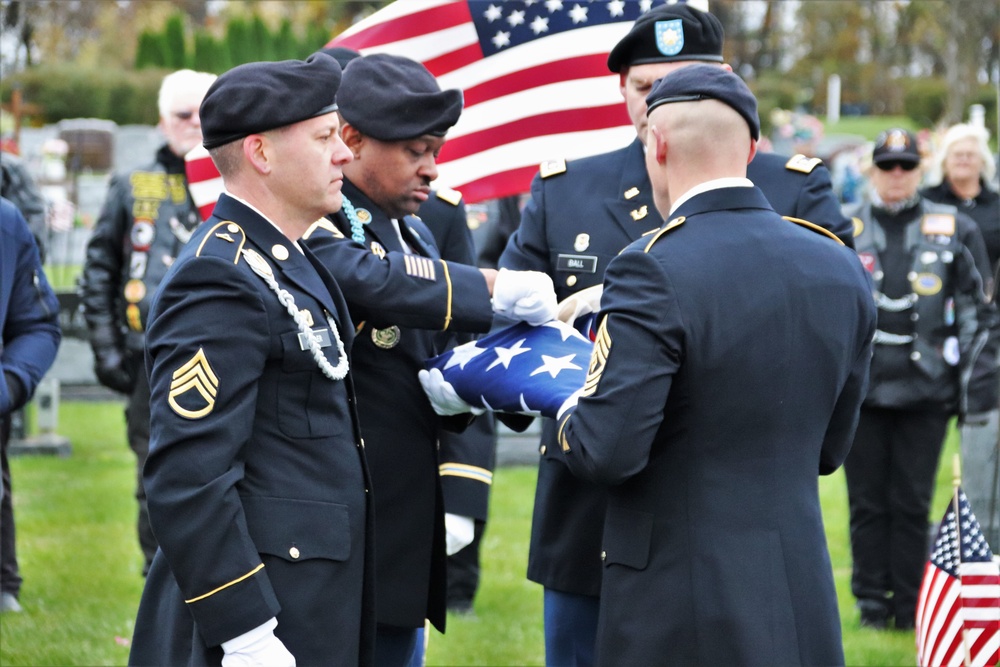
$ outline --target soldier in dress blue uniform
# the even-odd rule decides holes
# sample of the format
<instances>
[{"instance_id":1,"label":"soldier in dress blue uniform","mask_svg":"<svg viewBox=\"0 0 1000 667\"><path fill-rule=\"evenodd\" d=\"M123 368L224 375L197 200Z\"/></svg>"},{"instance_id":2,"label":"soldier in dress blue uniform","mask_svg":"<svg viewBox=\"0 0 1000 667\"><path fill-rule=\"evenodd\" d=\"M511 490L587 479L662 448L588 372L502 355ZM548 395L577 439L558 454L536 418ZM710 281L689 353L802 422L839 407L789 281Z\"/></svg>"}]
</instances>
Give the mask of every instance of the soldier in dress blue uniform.
<instances>
[{"instance_id":1,"label":"soldier in dress blue uniform","mask_svg":"<svg viewBox=\"0 0 1000 667\"><path fill-rule=\"evenodd\" d=\"M723 27L715 16L681 4L658 6L637 20L628 34L609 53L608 68L620 76L620 89L639 138L623 149L567 163L563 160L543 163L531 186L531 198L524 210L521 223L500 259L501 268L542 270L552 275L559 300L603 282L606 266L623 248L662 222L654 207L650 183L644 163L642 139L646 132L646 96L656 80L670 72L702 61L730 69L722 60ZM594 518L604 515L605 491L573 477L559 460L543 459L538 474L527 577L545 586L546 656L554 664L588 664L591 658L601 578L600 548L601 524ZM779 214L804 219L829 229L848 245L852 243L852 224L841 212L826 169L816 160L798 156L789 158L758 154L748 168L748 176L763 192ZM555 425L547 420L542 429L542 449L555 444Z\"/></svg>"},{"instance_id":2,"label":"soldier in dress blue uniform","mask_svg":"<svg viewBox=\"0 0 1000 667\"><path fill-rule=\"evenodd\" d=\"M669 222L628 247L608 265L595 348L577 406L565 407L558 419L558 445L547 450L544 461L562 461L573 473L609 489L600 559L603 570L596 652L596 664L843 665L839 612L817 489L817 475L833 473L847 456L866 386L875 319L870 280L854 252L824 228L781 218L745 176L759 133L755 99L737 75L712 65L693 65L664 76L650 92L647 160L657 209Z\"/></svg>"},{"instance_id":3,"label":"soldier in dress blue uniform","mask_svg":"<svg viewBox=\"0 0 1000 667\"><path fill-rule=\"evenodd\" d=\"M335 101L340 65L324 54L306 60L245 64L224 73L208 91L201 108L204 142L223 177L227 192L219 199L212 217L200 226L168 272L152 305L146 341L151 388L152 439L144 474L152 526L160 545L149 572L136 620L130 664L212 664L243 665L371 664L373 652L374 605L371 496L348 354L356 330L334 278L297 238L317 219L341 205L342 168L352 157L339 135Z\"/></svg>"},{"instance_id":4,"label":"soldier in dress blue uniform","mask_svg":"<svg viewBox=\"0 0 1000 667\"><path fill-rule=\"evenodd\" d=\"M460 433L442 429L439 435L439 466L445 511L447 566L447 610L471 615L479 581L479 550L488 515L489 497L495 464L497 432L494 419L491 415L477 419ZM476 264L476 250L465 205L460 192L449 188L439 188L419 207L418 216L427 224L444 259L466 264ZM441 349L473 340L474 336L460 335L450 339L439 340ZM508 415L504 422L511 422Z\"/></svg>"},{"instance_id":5,"label":"soldier in dress blue uniform","mask_svg":"<svg viewBox=\"0 0 1000 667\"><path fill-rule=\"evenodd\" d=\"M345 169L343 209L312 227L306 242L336 274L346 294L358 332L352 353L359 399L359 409L372 475L376 517L376 582L377 612L376 665L404 665L414 653L418 631L428 619L440 632L445 630L445 529L437 444L442 424L423 392L417 376L426 359L440 353L438 333L386 309L381 299L357 299L353 286L340 280L336 253L364 248L404 267L414 280L448 286L451 299L488 302L488 298L454 280L455 264L442 261L430 229L414 215L431 194L430 183L437 178L435 159L462 110L462 93L457 90L442 90L424 65L400 56L377 54L352 60L346 69L338 95L344 140L355 158ZM513 314L537 323L554 317L555 298L547 275L499 272L493 289L494 307L508 303L513 283L541 281L552 297L538 302L538 309L519 310ZM435 328L450 331L450 309Z\"/></svg>"}]
</instances>

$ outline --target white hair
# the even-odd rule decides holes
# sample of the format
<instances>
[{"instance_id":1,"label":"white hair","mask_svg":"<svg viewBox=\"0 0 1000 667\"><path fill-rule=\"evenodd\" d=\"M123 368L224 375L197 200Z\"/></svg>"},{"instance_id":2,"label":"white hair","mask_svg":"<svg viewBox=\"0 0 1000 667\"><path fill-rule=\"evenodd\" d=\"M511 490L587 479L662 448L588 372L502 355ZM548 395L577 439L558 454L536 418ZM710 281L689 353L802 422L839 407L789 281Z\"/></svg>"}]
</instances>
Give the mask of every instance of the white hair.
<instances>
[{"instance_id":1,"label":"white hair","mask_svg":"<svg viewBox=\"0 0 1000 667\"><path fill-rule=\"evenodd\" d=\"M975 139L977 149L982 159L983 165L981 172L981 176L986 183L991 183L996 172L996 165L989 148L989 131L982 127L964 123L954 125L946 131L934 155L931 166L931 171L927 181L933 185L941 184L945 176L944 162L950 149L956 142L970 138Z\"/></svg>"},{"instance_id":2,"label":"white hair","mask_svg":"<svg viewBox=\"0 0 1000 667\"><path fill-rule=\"evenodd\" d=\"M206 92L217 78L215 74L194 71L190 69L181 69L166 76L162 81L158 97L158 107L160 116L164 118L169 116L174 98L181 92L194 91Z\"/></svg>"}]
</instances>

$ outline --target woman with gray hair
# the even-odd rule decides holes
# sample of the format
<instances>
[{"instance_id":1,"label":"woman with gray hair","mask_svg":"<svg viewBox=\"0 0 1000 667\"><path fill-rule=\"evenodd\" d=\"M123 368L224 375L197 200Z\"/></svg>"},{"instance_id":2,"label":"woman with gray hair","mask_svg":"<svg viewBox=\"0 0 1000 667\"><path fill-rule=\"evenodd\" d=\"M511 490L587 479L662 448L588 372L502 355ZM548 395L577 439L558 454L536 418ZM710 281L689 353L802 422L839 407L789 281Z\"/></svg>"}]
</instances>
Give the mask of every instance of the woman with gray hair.
<instances>
[{"instance_id":1,"label":"woman with gray hair","mask_svg":"<svg viewBox=\"0 0 1000 667\"><path fill-rule=\"evenodd\" d=\"M931 201L952 205L975 220L982 232L994 275L1000 262L1000 195L990 187L996 172L996 166L988 145L989 135L987 129L968 124L957 124L948 129L934 158L932 176L928 181L936 184L924 189L921 194Z\"/></svg>"}]
</instances>

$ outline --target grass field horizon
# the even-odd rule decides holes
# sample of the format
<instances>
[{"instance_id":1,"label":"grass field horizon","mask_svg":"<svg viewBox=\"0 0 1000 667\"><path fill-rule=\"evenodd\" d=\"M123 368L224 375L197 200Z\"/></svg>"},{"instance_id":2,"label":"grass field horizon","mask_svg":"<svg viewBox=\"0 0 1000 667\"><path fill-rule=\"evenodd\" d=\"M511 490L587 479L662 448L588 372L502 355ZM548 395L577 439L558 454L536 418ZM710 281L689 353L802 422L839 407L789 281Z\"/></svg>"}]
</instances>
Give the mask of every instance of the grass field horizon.
<instances>
[{"instance_id":1,"label":"grass field horizon","mask_svg":"<svg viewBox=\"0 0 1000 667\"><path fill-rule=\"evenodd\" d=\"M0 616L0 665L15 667L126 665L135 611L142 591L141 558L134 532L133 457L125 442L122 403L64 401L60 407L59 433L69 437L74 451L70 457L17 457L11 462L18 534L18 553L25 582L21 598L25 612ZM472 617L449 616L447 635L431 632L427 657L428 666L483 665L544 665L541 587L524 579L536 470L531 466L499 468L494 477L490 519L484 540L481 587ZM914 632L881 632L860 628L849 589L850 563L846 492L842 471L818 481L838 595L847 665L915 665ZM940 518L951 490L951 458L958 446L953 432L946 445L931 520Z\"/></svg>"}]
</instances>

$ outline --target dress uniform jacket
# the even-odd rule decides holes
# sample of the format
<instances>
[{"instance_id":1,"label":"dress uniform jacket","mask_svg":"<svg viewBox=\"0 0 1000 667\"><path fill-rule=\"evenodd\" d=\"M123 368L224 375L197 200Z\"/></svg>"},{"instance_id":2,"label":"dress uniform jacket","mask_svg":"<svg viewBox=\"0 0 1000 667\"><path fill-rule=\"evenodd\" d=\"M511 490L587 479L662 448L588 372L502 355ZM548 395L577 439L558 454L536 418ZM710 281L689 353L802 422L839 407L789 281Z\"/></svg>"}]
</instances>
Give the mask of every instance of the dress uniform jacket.
<instances>
[{"instance_id":1,"label":"dress uniform jacket","mask_svg":"<svg viewBox=\"0 0 1000 667\"><path fill-rule=\"evenodd\" d=\"M610 486L601 557L604 571L597 642L597 664L843 665L838 607L815 479L840 467L849 450L867 380L875 315L869 279L854 253L826 236L779 218L757 188L724 188L699 194L682 204L660 233L630 246L608 267L595 349L582 399L574 410L560 420L559 444L545 455L562 459L574 473Z\"/></svg>"},{"instance_id":2,"label":"dress uniform jacket","mask_svg":"<svg viewBox=\"0 0 1000 667\"><path fill-rule=\"evenodd\" d=\"M433 410L419 382L418 371L424 368L424 361L437 354L436 337L446 321L443 316L430 325L426 313L404 319L385 309L382 301L366 297L342 283L357 329L352 358L367 459L371 470L375 508L377 622L405 628L422 628L426 617L442 632L445 626L446 559L442 493L438 473L437 442L441 421ZM399 234L388 216L346 178L342 191L363 221L364 246L379 256L394 252L405 260L403 265L424 285L449 283L454 265L441 261L431 233L418 217L407 216L399 222ZM338 278L342 269L332 264L335 250L356 251L347 214L343 210L332 217L333 228L323 227L312 230L307 241ZM450 283L452 299L472 299L472 290ZM483 292L478 296L479 308L490 310L490 300L483 279L477 278ZM410 253L406 254L399 235L405 239ZM492 313L480 328L489 328ZM473 266L465 269L480 274Z\"/></svg>"},{"instance_id":3,"label":"dress uniform jacket","mask_svg":"<svg viewBox=\"0 0 1000 667\"><path fill-rule=\"evenodd\" d=\"M524 210L521 223L500 259L502 268L545 271L553 278L557 296L561 300L582 289L602 283L607 264L627 245L663 222L654 205L641 142L637 140L624 149L571 162L545 163L532 183L531 198ZM540 464L532 524L528 579L562 592L596 596L600 589L600 522L594 518L603 516L605 501L603 489L572 477L559 460L543 459ZM750 165L748 176L769 198L781 203L773 207L779 214L799 217L828 228L846 243L852 244L852 224L839 210L826 168L816 162L786 159L759 153ZM542 448L555 445L555 426L547 419L542 428Z\"/></svg>"},{"instance_id":4,"label":"dress uniform jacket","mask_svg":"<svg viewBox=\"0 0 1000 667\"><path fill-rule=\"evenodd\" d=\"M447 512L486 521L488 512L489 491L492 481L495 457L495 433L488 415L482 424L471 426L460 433L444 430L439 433L439 465L445 508ZM442 259L466 265L476 265L474 242L468 226L466 209L459 192L449 189L439 189L419 208L418 215L431 231ZM438 335L438 348L442 350L453 344L461 344L475 338L471 335L446 336Z\"/></svg>"},{"instance_id":5,"label":"dress uniform jacket","mask_svg":"<svg viewBox=\"0 0 1000 667\"><path fill-rule=\"evenodd\" d=\"M153 528L161 546L152 563L138 612L130 663L140 665L219 665L223 643L277 616L276 634L301 665L371 663L374 637L374 608L371 493L360 432L351 372L338 381L320 370L318 356L340 371L354 338L354 328L337 283L308 250L301 252L275 226L238 201L224 194L168 273L153 304L147 338L147 358L151 384L152 442L144 476ZM311 327L323 346L310 352L303 329ZM275 282L271 286L255 266Z\"/></svg>"}]
</instances>

